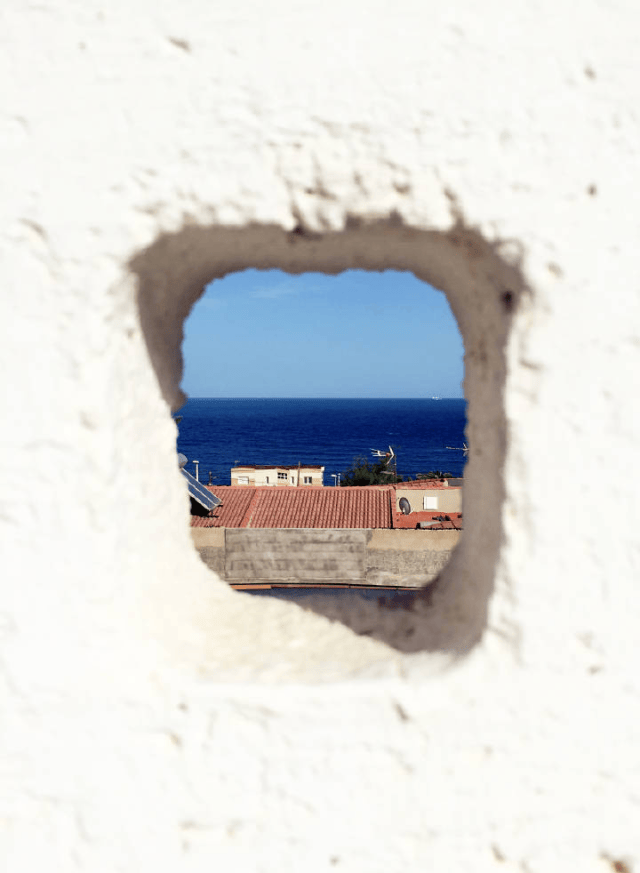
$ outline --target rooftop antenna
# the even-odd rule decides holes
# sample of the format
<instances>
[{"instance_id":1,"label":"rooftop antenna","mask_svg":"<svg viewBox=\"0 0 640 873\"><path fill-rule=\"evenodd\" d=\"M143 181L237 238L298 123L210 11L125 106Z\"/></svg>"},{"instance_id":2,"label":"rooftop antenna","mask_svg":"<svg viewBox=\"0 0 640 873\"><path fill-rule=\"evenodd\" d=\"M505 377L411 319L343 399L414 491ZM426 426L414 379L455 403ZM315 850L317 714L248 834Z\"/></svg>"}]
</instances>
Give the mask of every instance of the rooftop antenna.
<instances>
[{"instance_id":1,"label":"rooftop antenna","mask_svg":"<svg viewBox=\"0 0 640 873\"><path fill-rule=\"evenodd\" d=\"M383 452L385 451L371 449L372 455L379 458L388 458L389 461L395 457L395 454L391 446L389 446L389 452Z\"/></svg>"},{"instance_id":2,"label":"rooftop antenna","mask_svg":"<svg viewBox=\"0 0 640 873\"><path fill-rule=\"evenodd\" d=\"M463 441L463 447L458 447L446 446L447 449L452 450L458 450L463 452L464 459L465 458L467 458L469 453L469 448L465 441L464 443Z\"/></svg>"},{"instance_id":3,"label":"rooftop antenna","mask_svg":"<svg viewBox=\"0 0 640 873\"><path fill-rule=\"evenodd\" d=\"M388 466L393 459L394 462L394 471L386 470L381 471L385 475L393 475L397 481L397 458L390 444L388 453L378 450L371 449L372 455L380 459L385 458L386 460L385 466Z\"/></svg>"}]
</instances>

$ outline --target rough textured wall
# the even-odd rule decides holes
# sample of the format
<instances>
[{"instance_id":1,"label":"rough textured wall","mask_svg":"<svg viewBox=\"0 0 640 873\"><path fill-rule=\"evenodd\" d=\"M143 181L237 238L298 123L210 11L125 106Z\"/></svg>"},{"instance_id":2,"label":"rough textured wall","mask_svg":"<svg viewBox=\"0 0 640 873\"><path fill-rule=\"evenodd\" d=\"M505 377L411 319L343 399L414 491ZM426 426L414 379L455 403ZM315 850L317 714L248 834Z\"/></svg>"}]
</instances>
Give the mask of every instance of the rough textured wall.
<instances>
[{"instance_id":1,"label":"rough textured wall","mask_svg":"<svg viewBox=\"0 0 640 873\"><path fill-rule=\"evenodd\" d=\"M411 587L419 587L434 581L447 565L462 534L457 531L399 530L373 530L367 544L365 581L372 585L401 585Z\"/></svg>"},{"instance_id":2,"label":"rough textured wall","mask_svg":"<svg viewBox=\"0 0 640 873\"><path fill-rule=\"evenodd\" d=\"M229 581L273 580L318 582L342 579L356 582L361 580L364 574L365 555L367 535L367 530L327 530L265 529L249 530L225 529L225 578Z\"/></svg>"},{"instance_id":3,"label":"rough textured wall","mask_svg":"<svg viewBox=\"0 0 640 873\"><path fill-rule=\"evenodd\" d=\"M421 587L433 581L447 564L461 535L456 531L312 529L244 529L192 528L192 538L199 555L207 567L229 582L273 581L288 582L322 582Z\"/></svg>"},{"instance_id":4,"label":"rough textured wall","mask_svg":"<svg viewBox=\"0 0 640 873\"><path fill-rule=\"evenodd\" d=\"M639 689L635 662L639 564L637 491L632 474L638 457L639 250L637 4L546 0L533 4L457 2L270 4L123 0L45 5L6 0L0 13L1 165L0 209L2 428L0 546L3 562L1 864L9 870L297 870L602 871L638 868ZM204 568L189 540L187 498L175 464L175 431L167 406L179 404L181 325L206 280L247 266L337 272L352 267L409 269L446 292L464 338L469 415L464 538L430 598L369 609L351 596L332 601L321 616L284 602L232 593ZM551 480L562 524L547 504Z\"/></svg>"}]
</instances>

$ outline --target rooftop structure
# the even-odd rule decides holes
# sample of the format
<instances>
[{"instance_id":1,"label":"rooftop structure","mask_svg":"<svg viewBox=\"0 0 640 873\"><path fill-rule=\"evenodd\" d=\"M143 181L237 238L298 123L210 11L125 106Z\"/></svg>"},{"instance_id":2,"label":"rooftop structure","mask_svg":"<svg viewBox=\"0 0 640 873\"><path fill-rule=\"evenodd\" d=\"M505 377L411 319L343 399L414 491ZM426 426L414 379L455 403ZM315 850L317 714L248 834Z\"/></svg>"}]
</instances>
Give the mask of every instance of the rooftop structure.
<instances>
[{"instance_id":1,"label":"rooftop structure","mask_svg":"<svg viewBox=\"0 0 640 873\"><path fill-rule=\"evenodd\" d=\"M222 505L209 517L192 516L191 523L194 527L256 528L356 528L371 529L392 527L392 501L393 489L389 486L373 486L349 488L299 489L275 489L268 487L254 488L243 486L210 486L209 490L222 500Z\"/></svg>"},{"instance_id":2,"label":"rooftop structure","mask_svg":"<svg viewBox=\"0 0 640 873\"><path fill-rule=\"evenodd\" d=\"M447 480L429 479L420 479L414 481L400 482L395 485L395 510L399 513L402 509L402 505L409 510L413 519L417 513L423 512L460 513L462 509L462 494L463 490L461 486L451 486Z\"/></svg>"},{"instance_id":3,"label":"rooftop structure","mask_svg":"<svg viewBox=\"0 0 640 873\"><path fill-rule=\"evenodd\" d=\"M392 525L393 529L413 529L422 528L434 531L441 530L461 530L463 527L463 519L461 513L446 513L442 511L416 511L406 515L401 512L394 512L392 520Z\"/></svg>"},{"instance_id":4,"label":"rooftop structure","mask_svg":"<svg viewBox=\"0 0 640 873\"><path fill-rule=\"evenodd\" d=\"M278 486L319 486L323 486L323 480L324 466L316 465L241 465L231 468L231 485L247 487Z\"/></svg>"},{"instance_id":5,"label":"rooftop structure","mask_svg":"<svg viewBox=\"0 0 640 873\"><path fill-rule=\"evenodd\" d=\"M435 479L421 478L423 479L410 480L396 483L398 486L406 489L423 489L427 488L432 489L440 489L454 487L460 487L458 486L450 486L450 479Z\"/></svg>"},{"instance_id":6,"label":"rooftop structure","mask_svg":"<svg viewBox=\"0 0 640 873\"><path fill-rule=\"evenodd\" d=\"M421 523L435 523L435 529L461 528L461 489L451 489L451 494L440 488L440 494L447 496L432 506L434 498L429 489L410 492L410 512L404 515L399 506L404 486L411 483L398 483L398 485L383 485L314 489L289 489L265 487L229 486L208 486L208 490L223 502L207 517L191 516L191 527L250 528L356 528L365 529L414 528Z\"/></svg>"}]
</instances>

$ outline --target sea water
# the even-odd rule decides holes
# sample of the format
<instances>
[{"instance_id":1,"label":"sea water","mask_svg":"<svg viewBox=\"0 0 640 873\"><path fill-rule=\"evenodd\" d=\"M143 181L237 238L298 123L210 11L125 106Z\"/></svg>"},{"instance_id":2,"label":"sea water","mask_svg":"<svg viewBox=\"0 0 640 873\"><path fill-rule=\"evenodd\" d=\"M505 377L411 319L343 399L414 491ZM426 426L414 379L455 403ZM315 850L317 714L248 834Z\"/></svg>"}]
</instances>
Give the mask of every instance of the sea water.
<instances>
[{"instance_id":1,"label":"sea water","mask_svg":"<svg viewBox=\"0 0 640 873\"><path fill-rule=\"evenodd\" d=\"M207 484L210 472L213 484L230 485L230 468L237 465L321 465L325 467L324 485L333 485L332 475L346 471L357 457L373 460L372 450L388 451L390 445L396 454L398 475L413 478L419 473L437 469L461 477L465 460L461 449L465 440L466 404L465 399L316 399L237 399L191 398L177 414L181 417L177 449L188 458L187 470L193 472L193 460L199 460L199 479Z\"/></svg>"}]
</instances>

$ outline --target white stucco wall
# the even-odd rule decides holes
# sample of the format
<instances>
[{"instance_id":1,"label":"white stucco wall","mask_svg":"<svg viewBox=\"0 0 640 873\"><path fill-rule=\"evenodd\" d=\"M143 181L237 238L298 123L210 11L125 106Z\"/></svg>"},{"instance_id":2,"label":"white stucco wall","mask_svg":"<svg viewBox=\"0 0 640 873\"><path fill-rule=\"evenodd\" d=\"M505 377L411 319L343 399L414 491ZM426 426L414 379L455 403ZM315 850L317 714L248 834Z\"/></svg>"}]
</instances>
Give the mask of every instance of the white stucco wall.
<instances>
[{"instance_id":1,"label":"white stucco wall","mask_svg":"<svg viewBox=\"0 0 640 873\"><path fill-rule=\"evenodd\" d=\"M7 0L0 11L1 167L0 213L2 426L0 541L2 560L2 770L0 774L0 866L6 870L467 871L635 870L640 865L637 628L640 620L637 501L639 278L637 3L534 3L294 3L123 0L36 4ZM437 590L412 608L368 611L351 597L335 603L336 622L283 603L232 592L203 568L190 542L186 498L175 462L175 430L166 405L179 403L181 325L206 280L248 266L335 272L351 267L411 269L446 292L465 341L470 457L465 476L465 536ZM548 508L549 479L553 479L557 513Z\"/></svg>"}]
</instances>

